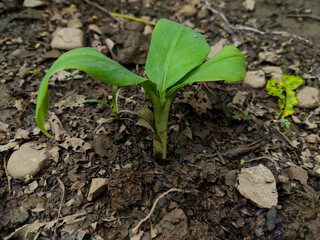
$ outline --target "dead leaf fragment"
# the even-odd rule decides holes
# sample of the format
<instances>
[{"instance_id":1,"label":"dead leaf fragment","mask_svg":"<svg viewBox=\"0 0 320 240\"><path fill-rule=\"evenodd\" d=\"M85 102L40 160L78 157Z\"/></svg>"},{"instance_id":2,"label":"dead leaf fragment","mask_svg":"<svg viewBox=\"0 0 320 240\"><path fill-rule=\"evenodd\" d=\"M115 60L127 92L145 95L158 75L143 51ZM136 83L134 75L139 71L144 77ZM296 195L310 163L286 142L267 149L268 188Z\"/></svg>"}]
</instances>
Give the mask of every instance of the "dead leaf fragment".
<instances>
[{"instance_id":1,"label":"dead leaf fragment","mask_svg":"<svg viewBox=\"0 0 320 240\"><path fill-rule=\"evenodd\" d=\"M295 165L290 166L288 173L291 180L292 179L298 180L298 181L302 184L306 186L307 185L308 178L308 174L306 170L305 171L302 167Z\"/></svg>"},{"instance_id":2,"label":"dead leaf fragment","mask_svg":"<svg viewBox=\"0 0 320 240\"><path fill-rule=\"evenodd\" d=\"M83 140L84 139L73 137L67 136L69 137L66 137L63 143L62 143L58 145L66 149L68 149L70 147L72 147L72 150L76 152L85 152L90 149L91 149L91 145Z\"/></svg>"}]
</instances>

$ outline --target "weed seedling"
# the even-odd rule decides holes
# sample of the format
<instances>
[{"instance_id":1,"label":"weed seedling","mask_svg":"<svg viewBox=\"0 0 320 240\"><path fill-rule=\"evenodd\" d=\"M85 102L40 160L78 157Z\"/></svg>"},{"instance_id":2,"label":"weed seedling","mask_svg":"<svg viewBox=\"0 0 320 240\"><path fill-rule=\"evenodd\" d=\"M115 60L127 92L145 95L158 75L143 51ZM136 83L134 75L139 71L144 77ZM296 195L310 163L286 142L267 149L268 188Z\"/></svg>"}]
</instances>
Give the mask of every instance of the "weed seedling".
<instances>
[{"instance_id":1,"label":"weed seedling","mask_svg":"<svg viewBox=\"0 0 320 240\"><path fill-rule=\"evenodd\" d=\"M295 96L295 91L298 87L302 85L304 81L301 77L297 76L293 76L282 74L283 82L276 80L278 79L273 79L269 80L266 86L266 90L267 90L269 95L275 96L279 97L278 104L280 110L276 113L281 116L282 114L280 122L282 127L290 128L290 122L286 119L284 118L286 117L293 114L294 112L293 107L298 104L298 100Z\"/></svg>"},{"instance_id":2,"label":"weed seedling","mask_svg":"<svg viewBox=\"0 0 320 240\"><path fill-rule=\"evenodd\" d=\"M78 69L85 72L89 75L96 79L109 84L120 86L139 84L143 87L153 103L154 123L156 135L154 143L154 148L156 153L161 153L164 160L167 155L167 126L170 107L173 100L179 90L184 86L191 83L201 81L209 81L224 80L230 82L242 80L246 73L245 68L246 66L244 57L236 47L232 46L228 46L223 49L207 62L203 63L210 51L210 47L206 41L203 35L193 30L182 25L165 19L161 19L157 23L153 32L145 69L147 76L146 78L140 77L104 55L93 48L81 48L70 51L61 55L51 67L43 79L38 92L36 111L36 121L41 130L49 137L53 138L44 127L45 118L49 107L49 95L48 86L49 78L56 72L63 69Z\"/></svg>"}]
</instances>

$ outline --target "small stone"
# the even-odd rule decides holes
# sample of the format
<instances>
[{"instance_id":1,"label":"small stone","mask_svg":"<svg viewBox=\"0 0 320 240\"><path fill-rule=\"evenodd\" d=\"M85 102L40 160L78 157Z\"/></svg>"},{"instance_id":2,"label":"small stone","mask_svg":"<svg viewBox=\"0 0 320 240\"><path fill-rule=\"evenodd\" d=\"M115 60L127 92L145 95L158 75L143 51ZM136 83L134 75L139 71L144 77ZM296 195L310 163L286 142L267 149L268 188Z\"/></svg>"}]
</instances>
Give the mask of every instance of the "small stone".
<instances>
[{"instance_id":1,"label":"small stone","mask_svg":"<svg viewBox=\"0 0 320 240\"><path fill-rule=\"evenodd\" d=\"M314 87L309 87L307 86L298 91L296 96L298 100L298 107L305 108L315 108L319 106L320 100L320 90Z\"/></svg>"},{"instance_id":2,"label":"small stone","mask_svg":"<svg viewBox=\"0 0 320 240\"><path fill-rule=\"evenodd\" d=\"M89 201L91 201L98 197L104 190L105 192L106 186L107 188L108 180L105 178L94 178L96 179L92 179L92 180L89 191L87 199Z\"/></svg>"},{"instance_id":3,"label":"small stone","mask_svg":"<svg viewBox=\"0 0 320 240\"><path fill-rule=\"evenodd\" d=\"M10 212L10 222L13 224L21 224L25 222L29 217L29 214L27 210L22 206L20 207L15 209Z\"/></svg>"},{"instance_id":4,"label":"small stone","mask_svg":"<svg viewBox=\"0 0 320 240\"><path fill-rule=\"evenodd\" d=\"M61 54L61 52L59 50L55 49L52 50L47 52L42 55L43 58L48 59L57 59Z\"/></svg>"},{"instance_id":5,"label":"small stone","mask_svg":"<svg viewBox=\"0 0 320 240\"><path fill-rule=\"evenodd\" d=\"M29 176L34 176L44 167L45 163L48 159L47 149L39 149L37 142L28 142L19 147L19 149L12 153L8 161L7 169L9 174L14 178L22 180Z\"/></svg>"},{"instance_id":6,"label":"small stone","mask_svg":"<svg viewBox=\"0 0 320 240\"><path fill-rule=\"evenodd\" d=\"M202 19L206 18L208 16L209 12L207 9L202 9L204 10L200 10L198 13L197 18Z\"/></svg>"},{"instance_id":7,"label":"small stone","mask_svg":"<svg viewBox=\"0 0 320 240\"><path fill-rule=\"evenodd\" d=\"M91 31L92 31L99 34L100 36L102 33L102 32L98 26L94 24L90 24L88 28L90 32Z\"/></svg>"},{"instance_id":8,"label":"small stone","mask_svg":"<svg viewBox=\"0 0 320 240\"><path fill-rule=\"evenodd\" d=\"M73 20L69 20L67 25L69 29L70 28L74 28L79 29L83 26L82 22L78 19L71 19Z\"/></svg>"},{"instance_id":9,"label":"small stone","mask_svg":"<svg viewBox=\"0 0 320 240\"><path fill-rule=\"evenodd\" d=\"M210 52L207 57L206 59L208 60L212 58L213 57L226 46L228 45L227 40L222 38L219 42L214 45L209 48L211 48Z\"/></svg>"},{"instance_id":10,"label":"small stone","mask_svg":"<svg viewBox=\"0 0 320 240\"><path fill-rule=\"evenodd\" d=\"M314 134L311 134L305 137L306 142L311 143L317 143L318 139L318 135Z\"/></svg>"},{"instance_id":11,"label":"small stone","mask_svg":"<svg viewBox=\"0 0 320 240\"><path fill-rule=\"evenodd\" d=\"M178 13L182 14L186 17L191 17L196 15L197 13L197 11L193 5L185 5L178 11Z\"/></svg>"},{"instance_id":12,"label":"small stone","mask_svg":"<svg viewBox=\"0 0 320 240\"><path fill-rule=\"evenodd\" d=\"M24 0L23 5L25 7L30 7L32 8L42 6L45 4L43 1L35 0Z\"/></svg>"},{"instance_id":13,"label":"small stone","mask_svg":"<svg viewBox=\"0 0 320 240\"><path fill-rule=\"evenodd\" d=\"M245 0L242 5L243 5L243 6L246 10L250 10L250 11L254 10L255 6L255 0Z\"/></svg>"},{"instance_id":14,"label":"small stone","mask_svg":"<svg viewBox=\"0 0 320 240\"><path fill-rule=\"evenodd\" d=\"M20 78L24 78L28 73L29 75L30 70L27 68L23 66L19 69L19 73L16 75Z\"/></svg>"},{"instance_id":15,"label":"small stone","mask_svg":"<svg viewBox=\"0 0 320 240\"><path fill-rule=\"evenodd\" d=\"M267 67L263 67L262 70L266 74L270 74L272 79L277 79L279 81L283 81L282 77L282 73L283 73L281 68L280 67L270 66L265 66Z\"/></svg>"},{"instance_id":16,"label":"small stone","mask_svg":"<svg viewBox=\"0 0 320 240\"><path fill-rule=\"evenodd\" d=\"M253 202L258 206L262 208L270 208L277 205L278 199L278 195L276 187L276 182L274 177L271 171L267 168L261 164L258 166L247 168L242 169L238 176L238 180L239 184L238 184L237 188L241 194L245 197L249 199Z\"/></svg>"},{"instance_id":17,"label":"small stone","mask_svg":"<svg viewBox=\"0 0 320 240\"><path fill-rule=\"evenodd\" d=\"M57 29L53 35L53 39L51 43L51 46L54 50L54 48L64 50L69 50L77 48L84 47L84 34L82 30L73 28L59 28L61 29Z\"/></svg>"},{"instance_id":18,"label":"small stone","mask_svg":"<svg viewBox=\"0 0 320 240\"><path fill-rule=\"evenodd\" d=\"M257 70L259 71L248 71L245 78L243 82L244 85L251 87L255 89L257 88L261 88L265 86L266 85L266 81L264 72L261 70Z\"/></svg>"},{"instance_id":19,"label":"small stone","mask_svg":"<svg viewBox=\"0 0 320 240\"><path fill-rule=\"evenodd\" d=\"M153 31L153 28L149 25L147 24L144 28L143 34L146 35L151 35Z\"/></svg>"},{"instance_id":20,"label":"small stone","mask_svg":"<svg viewBox=\"0 0 320 240\"><path fill-rule=\"evenodd\" d=\"M136 21L131 21L125 24L125 28L128 30L139 32L142 32L144 28L144 23Z\"/></svg>"},{"instance_id":21,"label":"small stone","mask_svg":"<svg viewBox=\"0 0 320 240\"><path fill-rule=\"evenodd\" d=\"M266 61L264 62L276 63L280 58L281 57L273 52L269 52L265 51L267 52L259 52L258 57L259 55L259 59L261 62Z\"/></svg>"},{"instance_id":22,"label":"small stone","mask_svg":"<svg viewBox=\"0 0 320 240\"><path fill-rule=\"evenodd\" d=\"M283 183L287 183L289 180L289 178L288 177L283 175L279 175L278 178L279 182Z\"/></svg>"},{"instance_id":23,"label":"small stone","mask_svg":"<svg viewBox=\"0 0 320 240\"><path fill-rule=\"evenodd\" d=\"M315 161L320 164L320 155L318 155L314 157Z\"/></svg>"}]
</instances>

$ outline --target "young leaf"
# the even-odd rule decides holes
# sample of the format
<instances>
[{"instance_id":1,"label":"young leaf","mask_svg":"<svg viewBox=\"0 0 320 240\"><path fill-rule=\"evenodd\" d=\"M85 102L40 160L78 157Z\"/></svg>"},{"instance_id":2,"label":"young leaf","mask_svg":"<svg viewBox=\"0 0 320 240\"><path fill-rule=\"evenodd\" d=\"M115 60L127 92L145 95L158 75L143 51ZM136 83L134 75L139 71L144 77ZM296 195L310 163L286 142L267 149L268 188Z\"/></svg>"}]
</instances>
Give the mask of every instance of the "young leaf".
<instances>
[{"instance_id":1,"label":"young leaf","mask_svg":"<svg viewBox=\"0 0 320 240\"><path fill-rule=\"evenodd\" d=\"M157 85L157 88L161 96L167 88L173 85L191 70L203 62L210 51L210 48L203 35L193 30L182 25L165 19L161 19L157 23L152 35L151 43L145 68L147 74L150 80Z\"/></svg>"},{"instance_id":2,"label":"young leaf","mask_svg":"<svg viewBox=\"0 0 320 240\"><path fill-rule=\"evenodd\" d=\"M92 77L103 82L114 85L123 86L140 83L147 80L133 73L117 63L108 58L94 48L80 48L72 50L61 55L51 67L43 79L40 85L37 98L36 113L36 121L40 129L49 137L54 138L45 130L44 125L45 117L49 107L49 101L50 103L48 88L48 83L51 76L56 72L63 69L78 69L84 71Z\"/></svg>"},{"instance_id":3,"label":"young leaf","mask_svg":"<svg viewBox=\"0 0 320 240\"><path fill-rule=\"evenodd\" d=\"M246 73L246 66L245 59L241 52L234 46L228 46L224 48L208 61L201 65L197 67L189 73L174 86L169 90L168 94L175 92L183 86L193 82L204 81L210 81L223 80L231 82L236 81L240 81L245 77Z\"/></svg>"}]
</instances>

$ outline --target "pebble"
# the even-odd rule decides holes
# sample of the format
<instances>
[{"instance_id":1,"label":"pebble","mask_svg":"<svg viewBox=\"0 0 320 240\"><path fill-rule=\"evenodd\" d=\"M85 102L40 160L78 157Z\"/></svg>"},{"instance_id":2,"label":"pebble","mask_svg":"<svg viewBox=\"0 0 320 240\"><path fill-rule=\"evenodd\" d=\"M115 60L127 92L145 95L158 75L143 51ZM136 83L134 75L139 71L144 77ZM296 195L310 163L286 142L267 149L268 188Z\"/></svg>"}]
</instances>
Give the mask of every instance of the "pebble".
<instances>
[{"instance_id":1,"label":"pebble","mask_svg":"<svg viewBox=\"0 0 320 240\"><path fill-rule=\"evenodd\" d=\"M239 184L237 186L238 191L245 197L249 199L253 202L258 206L262 208L266 208L270 209L272 206L276 206L278 201L278 196L275 179L271 171L263 165L261 163L257 166L242 169L238 176L238 180Z\"/></svg>"},{"instance_id":2,"label":"pebble","mask_svg":"<svg viewBox=\"0 0 320 240\"><path fill-rule=\"evenodd\" d=\"M53 39L51 43L51 47L54 49L69 50L77 48L84 47L84 34L82 30L73 28L59 28L61 29L57 29L53 35Z\"/></svg>"},{"instance_id":3,"label":"pebble","mask_svg":"<svg viewBox=\"0 0 320 240\"><path fill-rule=\"evenodd\" d=\"M21 224L25 222L29 217L29 214L27 210L22 206L20 207L15 209L10 212L10 222L13 224Z\"/></svg>"},{"instance_id":4,"label":"pebble","mask_svg":"<svg viewBox=\"0 0 320 240\"><path fill-rule=\"evenodd\" d=\"M261 70L257 70L259 71L248 71L244 80L243 79L243 84L247 86L251 87L255 89L259 88L263 88L266 84L266 81L264 72Z\"/></svg>"},{"instance_id":5,"label":"pebble","mask_svg":"<svg viewBox=\"0 0 320 240\"><path fill-rule=\"evenodd\" d=\"M89 191L87 198L88 201L91 201L98 197L104 190L105 192L106 186L107 188L108 180L105 178L94 178L96 179L92 179L92 180Z\"/></svg>"},{"instance_id":6,"label":"pebble","mask_svg":"<svg viewBox=\"0 0 320 240\"><path fill-rule=\"evenodd\" d=\"M263 61L272 63L276 63L280 58L280 56L273 52L269 52L265 51L267 52L259 52L259 54L258 54L260 62L264 62Z\"/></svg>"},{"instance_id":7,"label":"pebble","mask_svg":"<svg viewBox=\"0 0 320 240\"><path fill-rule=\"evenodd\" d=\"M197 11L193 5L185 5L178 11L178 13L182 14L186 17L191 17L196 15L197 13Z\"/></svg>"},{"instance_id":8,"label":"pebble","mask_svg":"<svg viewBox=\"0 0 320 240\"><path fill-rule=\"evenodd\" d=\"M153 28L149 25L147 24L144 28L143 34L146 35L151 35L153 31Z\"/></svg>"},{"instance_id":9,"label":"pebble","mask_svg":"<svg viewBox=\"0 0 320 240\"><path fill-rule=\"evenodd\" d=\"M272 66L266 66L262 68L262 71L266 74L270 74L272 79L277 79L279 81L283 81L282 76L283 72L281 68L280 67Z\"/></svg>"},{"instance_id":10,"label":"pebble","mask_svg":"<svg viewBox=\"0 0 320 240\"><path fill-rule=\"evenodd\" d=\"M16 75L20 78L23 78L27 75L29 74L30 70L24 66L23 66L19 69L19 73Z\"/></svg>"},{"instance_id":11,"label":"pebble","mask_svg":"<svg viewBox=\"0 0 320 240\"><path fill-rule=\"evenodd\" d=\"M125 24L125 28L128 30L139 32L142 32L144 29L144 23L136 21L131 21Z\"/></svg>"},{"instance_id":12,"label":"pebble","mask_svg":"<svg viewBox=\"0 0 320 240\"><path fill-rule=\"evenodd\" d=\"M204 10L200 10L198 13L197 18L199 19L203 19L207 17L209 13L210 12L206 9L202 9Z\"/></svg>"},{"instance_id":13,"label":"pebble","mask_svg":"<svg viewBox=\"0 0 320 240\"><path fill-rule=\"evenodd\" d=\"M242 5L243 5L243 6L246 10L250 10L250 11L254 10L255 6L255 0L245 0Z\"/></svg>"},{"instance_id":14,"label":"pebble","mask_svg":"<svg viewBox=\"0 0 320 240\"><path fill-rule=\"evenodd\" d=\"M83 26L82 22L78 19L71 19L73 20L69 20L67 24L68 28L74 28L79 29Z\"/></svg>"},{"instance_id":15,"label":"pebble","mask_svg":"<svg viewBox=\"0 0 320 240\"><path fill-rule=\"evenodd\" d=\"M306 142L311 143L317 143L318 139L318 135L314 134L311 134L305 137Z\"/></svg>"},{"instance_id":16,"label":"pebble","mask_svg":"<svg viewBox=\"0 0 320 240\"><path fill-rule=\"evenodd\" d=\"M307 86L298 91L296 96L298 100L298 107L305 108L315 108L319 106L320 100L320 90L314 87L309 87Z\"/></svg>"},{"instance_id":17,"label":"pebble","mask_svg":"<svg viewBox=\"0 0 320 240\"><path fill-rule=\"evenodd\" d=\"M24 0L23 5L25 7L30 7L32 8L42 6L45 4L43 1L35 0Z\"/></svg>"},{"instance_id":18,"label":"pebble","mask_svg":"<svg viewBox=\"0 0 320 240\"><path fill-rule=\"evenodd\" d=\"M41 149L39 150L37 142L28 142L19 147L19 149L13 152L8 161L7 169L9 174L16 179L25 180L29 176L34 176L44 167L45 163L48 159L47 149Z\"/></svg>"}]
</instances>

